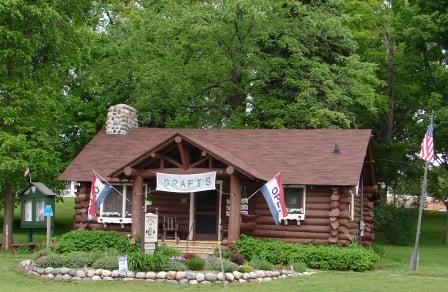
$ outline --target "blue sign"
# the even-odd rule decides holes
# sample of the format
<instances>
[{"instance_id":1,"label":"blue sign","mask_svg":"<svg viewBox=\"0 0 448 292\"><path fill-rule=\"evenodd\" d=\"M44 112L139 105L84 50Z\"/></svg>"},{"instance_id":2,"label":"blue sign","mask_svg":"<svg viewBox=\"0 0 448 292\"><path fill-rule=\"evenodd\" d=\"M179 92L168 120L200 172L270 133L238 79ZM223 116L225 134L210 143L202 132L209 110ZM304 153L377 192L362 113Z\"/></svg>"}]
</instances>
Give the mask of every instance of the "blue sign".
<instances>
[{"instance_id":1,"label":"blue sign","mask_svg":"<svg viewBox=\"0 0 448 292\"><path fill-rule=\"evenodd\" d=\"M46 205L44 211L43 210L43 215L46 217L50 217L54 216L53 211L51 205Z\"/></svg>"}]
</instances>

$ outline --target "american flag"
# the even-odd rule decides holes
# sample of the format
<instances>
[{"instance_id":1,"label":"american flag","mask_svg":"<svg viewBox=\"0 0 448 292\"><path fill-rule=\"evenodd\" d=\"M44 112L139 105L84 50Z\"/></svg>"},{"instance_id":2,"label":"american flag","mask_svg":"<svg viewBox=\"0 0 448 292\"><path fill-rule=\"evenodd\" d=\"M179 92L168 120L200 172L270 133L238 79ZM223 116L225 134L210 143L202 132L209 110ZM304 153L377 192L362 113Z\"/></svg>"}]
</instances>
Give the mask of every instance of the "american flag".
<instances>
[{"instance_id":1,"label":"american flag","mask_svg":"<svg viewBox=\"0 0 448 292\"><path fill-rule=\"evenodd\" d=\"M424 160L428 162L434 162L435 155L434 150L433 128L433 125L432 120L428 126L425 136L421 145L421 148L420 157Z\"/></svg>"}]
</instances>

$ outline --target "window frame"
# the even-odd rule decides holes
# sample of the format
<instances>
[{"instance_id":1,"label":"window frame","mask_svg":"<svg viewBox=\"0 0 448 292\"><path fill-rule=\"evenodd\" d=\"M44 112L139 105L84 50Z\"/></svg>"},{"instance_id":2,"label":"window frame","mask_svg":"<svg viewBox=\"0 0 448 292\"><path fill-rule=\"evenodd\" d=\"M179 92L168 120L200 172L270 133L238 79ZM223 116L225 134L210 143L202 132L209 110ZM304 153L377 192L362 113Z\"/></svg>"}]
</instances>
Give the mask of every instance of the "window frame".
<instances>
[{"instance_id":1,"label":"window frame","mask_svg":"<svg viewBox=\"0 0 448 292\"><path fill-rule=\"evenodd\" d=\"M100 211L98 219L98 223L104 223L102 224L112 223L121 224L123 228L125 223L126 224L132 224L132 216L130 217L126 217L126 204L127 190L126 186L131 186L134 184L130 183L121 183L119 184L112 184L112 186L118 189L118 185L121 189L122 195L121 216L119 217L113 217L103 216L104 208L103 210L104 200L102 204L101 202L100 209ZM148 185L143 183L145 199L148 189Z\"/></svg>"},{"instance_id":2,"label":"window frame","mask_svg":"<svg viewBox=\"0 0 448 292\"><path fill-rule=\"evenodd\" d=\"M293 188L298 189L302 189L302 193L303 195L302 199L303 213L301 214L290 214L289 212L289 208L286 206L288 210L288 214L289 215L284 218L285 222L285 224L287 224L287 220L297 220L297 225L299 225L301 220L305 220L306 214L306 199L307 187L308 186L304 185L290 184L292 185L284 185L284 190L287 189ZM286 205L286 201L285 204Z\"/></svg>"}]
</instances>

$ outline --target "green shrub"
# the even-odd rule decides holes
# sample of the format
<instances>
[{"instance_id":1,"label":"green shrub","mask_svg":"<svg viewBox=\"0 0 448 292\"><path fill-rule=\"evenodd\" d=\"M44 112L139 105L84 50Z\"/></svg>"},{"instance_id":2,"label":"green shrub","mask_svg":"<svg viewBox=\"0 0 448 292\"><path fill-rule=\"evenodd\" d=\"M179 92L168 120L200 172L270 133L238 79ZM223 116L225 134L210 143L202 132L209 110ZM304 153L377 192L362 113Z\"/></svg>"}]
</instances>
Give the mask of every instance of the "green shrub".
<instances>
[{"instance_id":1,"label":"green shrub","mask_svg":"<svg viewBox=\"0 0 448 292\"><path fill-rule=\"evenodd\" d=\"M169 264L170 260L171 259L162 252L155 252L154 254L150 255L145 255L146 261L147 270L145 271L154 271L156 272L165 270Z\"/></svg>"},{"instance_id":2,"label":"green shrub","mask_svg":"<svg viewBox=\"0 0 448 292\"><path fill-rule=\"evenodd\" d=\"M272 263L268 262L266 259L258 257L259 256L255 256L251 258L250 265L256 269L261 270L272 270L273 266Z\"/></svg>"},{"instance_id":3,"label":"green shrub","mask_svg":"<svg viewBox=\"0 0 448 292\"><path fill-rule=\"evenodd\" d=\"M39 250L35 252L34 251L33 258L35 260L36 260L51 253L51 250L47 248L44 248Z\"/></svg>"},{"instance_id":4,"label":"green shrub","mask_svg":"<svg viewBox=\"0 0 448 292\"><path fill-rule=\"evenodd\" d=\"M65 260L64 265L65 266L71 268L76 268L91 267L92 265L99 256L98 255L94 253L78 252L72 252L74 253L65 254L63 255Z\"/></svg>"},{"instance_id":5,"label":"green shrub","mask_svg":"<svg viewBox=\"0 0 448 292\"><path fill-rule=\"evenodd\" d=\"M115 270L118 269L118 258L115 256L108 256L96 260L92 265L92 268L97 269Z\"/></svg>"},{"instance_id":6,"label":"green shrub","mask_svg":"<svg viewBox=\"0 0 448 292\"><path fill-rule=\"evenodd\" d=\"M305 245L286 243L281 241L256 239L248 236L243 235L237 242L241 253L246 259L251 260L251 265L257 268L260 268L252 264L252 258L261 258L274 265L287 265L292 262L303 262L310 268L330 270L344 270L363 271L375 268L379 262L380 257L372 250L364 248L358 245L353 245L348 247L344 247L323 245Z\"/></svg>"},{"instance_id":7,"label":"green shrub","mask_svg":"<svg viewBox=\"0 0 448 292\"><path fill-rule=\"evenodd\" d=\"M305 271L307 267L305 263L301 262L296 262L292 264L294 271L301 273Z\"/></svg>"},{"instance_id":8,"label":"green shrub","mask_svg":"<svg viewBox=\"0 0 448 292\"><path fill-rule=\"evenodd\" d=\"M207 259L207 269L217 271L222 271L221 262L220 258L218 257L212 256ZM223 259L223 264L224 272L229 272L238 271L240 267L236 264L226 259Z\"/></svg>"},{"instance_id":9,"label":"green shrub","mask_svg":"<svg viewBox=\"0 0 448 292\"><path fill-rule=\"evenodd\" d=\"M157 248L156 253L161 254L162 254L167 257L172 257L181 255L180 254L180 252L174 248L166 245L164 243Z\"/></svg>"},{"instance_id":10,"label":"green shrub","mask_svg":"<svg viewBox=\"0 0 448 292\"><path fill-rule=\"evenodd\" d=\"M205 266L206 262L205 260L199 257L194 257L196 258L191 258L186 261L186 265L190 270L195 271L203 270L204 266Z\"/></svg>"},{"instance_id":11,"label":"green shrub","mask_svg":"<svg viewBox=\"0 0 448 292\"><path fill-rule=\"evenodd\" d=\"M373 244L371 247L372 250L378 255L382 257L385 253L384 249L381 245L377 244Z\"/></svg>"},{"instance_id":12,"label":"green shrub","mask_svg":"<svg viewBox=\"0 0 448 292\"><path fill-rule=\"evenodd\" d=\"M137 272L138 271L145 271L149 270L147 263L146 256L144 253L140 252L134 252L128 255L128 265L130 270L133 271Z\"/></svg>"},{"instance_id":13,"label":"green shrub","mask_svg":"<svg viewBox=\"0 0 448 292\"><path fill-rule=\"evenodd\" d=\"M36 260L35 262L36 266L44 268L49 267L57 268L62 267L65 265L65 258L63 255L55 254L48 254L50 255L43 256Z\"/></svg>"},{"instance_id":14,"label":"green shrub","mask_svg":"<svg viewBox=\"0 0 448 292\"><path fill-rule=\"evenodd\" d=\"M244 273L249 273L253 271L253 267L248 264L244 264L240 266L238 270L239 272Z\"/></svg>"},{"instance_id":15,"label":"green shrub","mask_svg":"<svg viewBox=\"0 0 448 292\"><path fill-rule=\"evenodd\" d=\"M119 233L108 231L99 231L76 230L67 233L62 236L56 248L56 253L68 253L78 251L83 251L87 252L96 251L101 251L116 250L123 253L129 253L139 250L139 244L130 244L127 236Z\"/></svg>"},{"instance_id":16,"label":"green shrub","mask_svg":"<svg viewBox=\"0 0 448 292\"><path fill-rule=\"evenodd\" d=\"M377 231L383 232L384 235L387 241L392 244L404 245L408 245L412 242L413 238L413 234L415 223L415 214L416 210L411 208L397 207L387 204L383 204L376 207L374 214L375 227Z\"/></svg>"},{"instance_id":17,"label":"green shrub","mask_svg":"<svg viewBox=\"0 0 448 292\"><path fill-rule=\"evenodd\" d=\"M183 263L179 261L170 261L166 267L165 266L166 271L186 271L188 269L186 265Z\"/></svg>"}]
</instances>

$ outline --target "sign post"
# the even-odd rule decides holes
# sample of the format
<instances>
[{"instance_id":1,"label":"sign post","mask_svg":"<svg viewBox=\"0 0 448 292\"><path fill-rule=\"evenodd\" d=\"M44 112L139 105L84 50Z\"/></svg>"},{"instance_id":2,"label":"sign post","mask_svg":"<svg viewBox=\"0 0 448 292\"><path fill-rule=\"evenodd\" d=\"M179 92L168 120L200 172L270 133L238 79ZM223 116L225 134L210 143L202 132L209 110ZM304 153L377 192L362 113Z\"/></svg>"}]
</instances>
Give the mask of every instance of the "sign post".
<instances>
[{"instance_id":1,"label":"sign post","mask_svg":"<svg viewBox=\"0 0 448 292\"><path fill-rule=\"evenodd\" d=\"M146 213L145 216L144 237L144 251L146 252L153 253L156 247L158 234L158 215L153 213Z\"/></svg>"},{"instance_id":2,"label":"sign post","mask_svg":"<svg viewBox=\"0 0 448 292\"><path fill-rule=\"evenodd\" d=\"M46 245L48 248L50 244L51 234L51 217L55 215L54 214L51 205L46 205L44 210L43 214L46 218Z\"/></svg>"}]
</instances>

